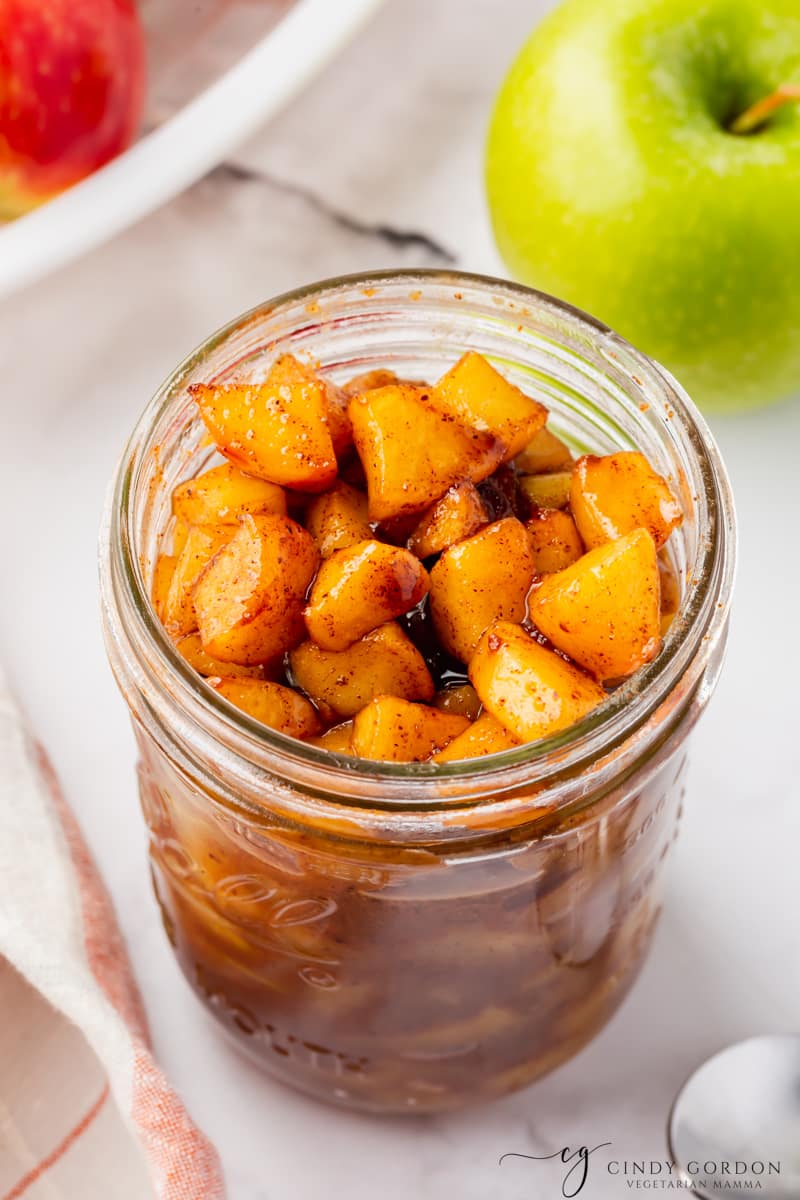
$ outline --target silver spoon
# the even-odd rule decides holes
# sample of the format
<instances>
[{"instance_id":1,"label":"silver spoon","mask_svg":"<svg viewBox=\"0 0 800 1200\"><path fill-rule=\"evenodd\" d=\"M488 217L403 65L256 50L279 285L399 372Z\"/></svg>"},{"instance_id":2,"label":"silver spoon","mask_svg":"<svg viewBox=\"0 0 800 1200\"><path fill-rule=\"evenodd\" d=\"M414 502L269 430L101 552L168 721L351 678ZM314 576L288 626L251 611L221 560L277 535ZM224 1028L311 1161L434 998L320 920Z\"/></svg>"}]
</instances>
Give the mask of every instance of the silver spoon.
<instances>
[{"instance_id":1,"label":"silver spoon","mask_svg":"<svg viewBox=\"0 0 800 1200\"><path fill-rule=\"evenodd\" d=\"M687 1081L675 1101L669 1120L668 1133L670 1153L680 1177L700 1196L756 1193L763 1200L796 1200L800 1195L800 1035L773 1035L757 1037L732 1045L705 1062Z\"/></svg>"}]
</instances>

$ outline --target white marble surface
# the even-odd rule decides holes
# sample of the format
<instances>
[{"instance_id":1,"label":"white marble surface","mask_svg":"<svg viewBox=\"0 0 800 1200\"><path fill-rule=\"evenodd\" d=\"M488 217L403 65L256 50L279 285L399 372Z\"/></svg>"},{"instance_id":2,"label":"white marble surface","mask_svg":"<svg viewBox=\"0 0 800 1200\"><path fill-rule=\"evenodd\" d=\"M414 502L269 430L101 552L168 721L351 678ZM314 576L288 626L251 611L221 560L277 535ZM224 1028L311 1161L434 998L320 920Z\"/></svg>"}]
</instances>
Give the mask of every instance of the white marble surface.
<instances>
[{"instance_id":1,"label":"white marble surface","mask_svg":"<svg viewBox=\"0 0 800 1200\"><path fill-rule=\"evenodd\" d=\"M147 1003L157 1054L222 1154L232 1200L319 1200L338 1192L353 1199L504 1200L560 1194L557 1169L519 1160L497 1166L503 1151L542 1153L568 1145L612 1141L615 1157L662 1158L667 1110L680 1082L704 1056L739 1036L797 1027L800 992L798 844L800 833L800 740L796 735L800 574L795 523L800 513L800 403L713 421L734 481L741 522L741 567L728 666L716 698L695 737L687 814L670 873L670 893L652 956L637 988L607 1030L572 1063L530 1090L484 1109L442 1119L372 1120L326 1110L262 1078L220 1040L181 980L162 934L144 866L144 836L135 798L132 737L101 646L95 574L96 531L106 482L133 419L167 371L220 322L285 287L341 272L388 265L437 265L444 250L460 267L498 271L481 200L480 163L487 103L513 50L544 5L531 0L394 0L312 90L239 156L245 169L223 169L126 235L0 308L2 583L0 590L0 653L53 758L112 891ZM597 1169L583 1195L619 1197L626 1185ZM378 226L423 238L380 235Z\"/></svg>"}]
</instances>

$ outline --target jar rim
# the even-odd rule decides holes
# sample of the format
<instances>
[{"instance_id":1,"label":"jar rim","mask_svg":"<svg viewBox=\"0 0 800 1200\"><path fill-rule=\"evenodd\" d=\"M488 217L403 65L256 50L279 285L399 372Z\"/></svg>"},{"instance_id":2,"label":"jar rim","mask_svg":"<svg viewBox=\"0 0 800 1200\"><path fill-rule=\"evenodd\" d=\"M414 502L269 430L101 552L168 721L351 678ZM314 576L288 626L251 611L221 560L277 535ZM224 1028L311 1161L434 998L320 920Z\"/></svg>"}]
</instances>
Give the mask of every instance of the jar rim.
<instances>
[{"instance_id":1,"label":"jar rim","mask_svg":"<svg viewBox=\"0 0 800 1200\"><path fill-rule=\"evenodd\" d=\"M457 802L477 802L523 784L547 785L552 778L578 774L601 756L612 755L652 719L698 658L707 659L726 625L735 570L735 514L729 481L713 436L689 397L669 373L595 318L569 304L524 285L478 274L438 269L376 271L336 277L288 291L230 321L189 354L161 386L143 412L123 452L109 492L101 544L102 589L107 635L119 640L118 600L123 599L138 645L150 644L157 669L145 671L150 694L166 680L176 689L192 720L208 729L221 723L229 748L251 767L275 771L339 807L358 806L360 790L371 807L385 807L397 815L403 811L434 811ZM341 755L267 728L216 693L182 658L156 615L144 579L132 527L130 506L134 473L148 447L148 434L179 399L185 380L221 345L255 321L275 317L299 304L322 301L353 288L364 294L394 285L417 286L422 293L435 284L481 292L501 299L519 311L555 313L575 330L592 337L614 370L659 394L675 430L685 438L696 458L710 516L696 564L694 586L667 634L659 654L611 693L605 702L569 728L531 743L480 758L444 764L375 762Z\"/></svg>"}]
</instances>

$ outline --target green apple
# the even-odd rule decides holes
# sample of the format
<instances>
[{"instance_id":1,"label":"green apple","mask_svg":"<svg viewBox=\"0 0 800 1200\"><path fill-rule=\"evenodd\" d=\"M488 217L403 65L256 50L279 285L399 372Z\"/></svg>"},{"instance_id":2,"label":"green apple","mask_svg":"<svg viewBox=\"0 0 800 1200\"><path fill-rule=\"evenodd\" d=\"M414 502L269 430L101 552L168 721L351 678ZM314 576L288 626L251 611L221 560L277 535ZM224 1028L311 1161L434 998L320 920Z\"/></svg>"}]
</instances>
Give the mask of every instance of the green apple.
<instances>
[{"instance_id":1,"label":"green apple","mask_svg":"<svg viewBox=\"0 0 800 1200\"><path fill-rule=\"evenodd\" d=\"M534 33L504 81L492 118L487 149L488 197L497 243L512 275L593 313L671 370L698 403L715 407L758 405L800 390L800 65L800 0L566 0Z\"/></svg>"}]
</instances>

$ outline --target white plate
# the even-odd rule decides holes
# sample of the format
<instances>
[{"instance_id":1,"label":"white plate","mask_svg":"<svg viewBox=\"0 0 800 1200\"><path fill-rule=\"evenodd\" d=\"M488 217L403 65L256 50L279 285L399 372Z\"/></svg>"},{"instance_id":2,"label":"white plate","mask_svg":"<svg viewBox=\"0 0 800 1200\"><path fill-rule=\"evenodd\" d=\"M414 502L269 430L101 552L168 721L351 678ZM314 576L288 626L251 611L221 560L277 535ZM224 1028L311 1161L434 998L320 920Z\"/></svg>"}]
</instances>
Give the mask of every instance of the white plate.
<instances>
[{"instance_id":1,"label":"white plate","mask_svg":"<svg viewBox=\"0 0 800 1200\"><path fill-rule=\"evenodd\" d=\"M382 0L210 0L142 0L142 15L148 38L149 68L146 133L125 153L82 182L30 214L0 228L0 298L41 277L127 227L206 173L301 89L344 43Z\"/></svg>"}]
</instances>

